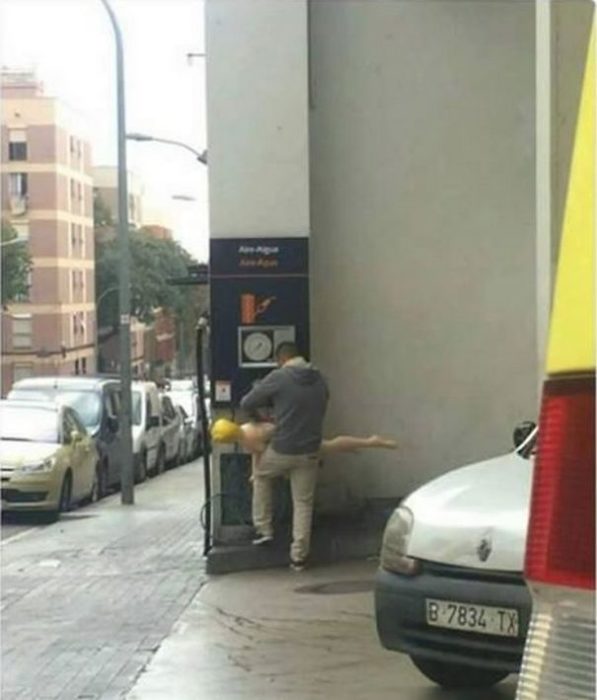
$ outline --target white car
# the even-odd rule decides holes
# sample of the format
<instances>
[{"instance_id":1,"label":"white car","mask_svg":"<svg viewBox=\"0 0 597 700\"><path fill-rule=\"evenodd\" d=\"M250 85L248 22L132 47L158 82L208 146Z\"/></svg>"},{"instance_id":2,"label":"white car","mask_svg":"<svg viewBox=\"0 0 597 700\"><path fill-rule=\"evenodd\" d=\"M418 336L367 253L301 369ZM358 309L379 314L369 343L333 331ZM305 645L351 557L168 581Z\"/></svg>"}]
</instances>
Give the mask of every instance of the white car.
<instances>
[{"instance_id":1,"label":"white car","mask_svg":"<svg viewBox=\"0 0 597 700\"><path fill-rule=\"evenodd\" d=\"M161 418L161 440L164 447L166 463L170 466L175 466L183 463L185 446L182 436L182 418L179 413L175 410L173 402L167 394L160 394Z\"/></svg>"},{"instance_id":2,"label":"white car","mask_svg":"<svg viewBox=\"0 0 597 700\"><path fill-rule=\"evenodd\" d=\"M189 462L193 459L196 451L197 439L197 435L192 418L188 416L183 406L179 405L175 405L175 411L180 415L181 453L181 464Z\"/></svg>"},{"instance_id":3,"label":"white car","mask_svg":"<svg viewBox=\"0 0 597 700\"><path fill-rule=\"evenodd\" d=\"M418 669L430 679L444 688L490 687L519 669L531 610L531 599L523 577L523 566L533 465L532 455L537 431L535 425L527 422L515 431L515 442L518 446L512 453L457 469L431 481L407 497L391 516L385 530L375 588L375 603L378 634L384 647L408 654Z\"/></svg>"},{"instance_id":4,"label":"white car","mask_svg":"<svg viewBox=\"0 0 597 700\"><path fill-rule=\"evenodd\" d=\"M132 382L132 428L133 450L135 465L135 476L137 481L144 481L149 474L158 474L164 471L166 460L166 452L162 437L162 429L160 396L156 385L152 382L140 382Z\"/></svg>"},{"instance_id":5,"label":"white car","mask_svg":"<svg viewBox=\"0 0 597 700\"><path fill-rule=\"evenodd\" d=\"M192 428L194 435L194 442L192 452L193 457L198 456L202 450L202 430L201 419L198 415L198 395L196 390L184 390L176 387L171 389L166 393L171 399L174 405L182 406L191 422ZM208 423L211 419L210 400L206 397L205 402Z\"/></svg>"}]
</instances>

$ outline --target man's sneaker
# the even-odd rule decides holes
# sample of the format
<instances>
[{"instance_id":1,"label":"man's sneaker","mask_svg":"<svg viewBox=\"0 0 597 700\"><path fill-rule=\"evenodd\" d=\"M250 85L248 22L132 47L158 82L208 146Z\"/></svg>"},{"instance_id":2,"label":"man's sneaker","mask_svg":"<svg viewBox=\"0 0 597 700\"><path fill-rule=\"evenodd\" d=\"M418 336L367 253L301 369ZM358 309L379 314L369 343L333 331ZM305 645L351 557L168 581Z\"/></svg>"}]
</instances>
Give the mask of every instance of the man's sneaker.
<instances>
[{"instance_id":1,"label":"man's sneaker","mask_svg":"<svg viewBox=\"0 0 597 700\"><path fill-rule=\"evenodd\" d=\"M264 535L259 535L254 539L252 540L252 544L256 546L261 546L268 545L273 542L273 538L272 536Z\"/></svg>"},{"instance_id":2,"label":"man's sneaker","mask_svg":"<svg viewBox=\"0 0 597 700\"><path fill-rule=\"evenodd\" d=\"M291 560L290 567L293 571L297 572L301 572L305 570L306 566L306 562L304 561L295 561Z\"/></svg>"}]
</instances>

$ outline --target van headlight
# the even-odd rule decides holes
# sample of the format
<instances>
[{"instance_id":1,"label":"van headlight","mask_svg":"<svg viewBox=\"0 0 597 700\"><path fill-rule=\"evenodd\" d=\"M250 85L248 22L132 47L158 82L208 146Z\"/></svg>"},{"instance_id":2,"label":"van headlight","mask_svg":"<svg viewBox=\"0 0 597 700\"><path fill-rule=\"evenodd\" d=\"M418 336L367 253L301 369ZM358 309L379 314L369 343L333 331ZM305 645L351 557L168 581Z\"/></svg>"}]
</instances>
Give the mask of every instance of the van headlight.
<instances>
[{"instance_id":1,"label":"van headlight","mask_svg":"<svg viewBox=\"0 0 597 700\"><path fill-rule=\"evenodd\" d=\"M54 467L56 463L56 459L53 457L51 457L46 459L41 462L30 464L23 465L19 467L19 471L24 474L41 473L46 473L51 471Z\"/></svg>"},{"instance_id":2,"label":"van headlight","mask_svg":"<svg viewBox=\"0 0 597 700\"><path fill-rule=\"evenodd\" d=\"M420 562L406 555L408 544L414 523L414 517L411 511L403 505L393 512L386 526L383 537L380 561L381 567L386 570L406 575L416 575L420 569Z\"/></svg>"}]
</instances>

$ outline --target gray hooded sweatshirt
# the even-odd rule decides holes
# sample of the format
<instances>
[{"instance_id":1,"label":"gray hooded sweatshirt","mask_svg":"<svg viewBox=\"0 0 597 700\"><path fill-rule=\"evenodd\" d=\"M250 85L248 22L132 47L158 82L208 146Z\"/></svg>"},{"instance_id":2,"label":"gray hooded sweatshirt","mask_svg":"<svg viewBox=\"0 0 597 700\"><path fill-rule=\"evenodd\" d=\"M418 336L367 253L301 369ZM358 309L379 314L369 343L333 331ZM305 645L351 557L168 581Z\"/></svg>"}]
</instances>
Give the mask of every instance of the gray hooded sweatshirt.
<instances>
[{"instance_id":1,"label":"gray hooded sweatshirt","mask_svg":"<svg viewBox=\"0 0 597 700\"><path fill-rule=\"evenodd\" d=\"M302 358L296 357L282 367L271 372L242 399L241 406L253 420L259 418L258 409L272 407L275 426L272 442L273 449L280 454L293 455L313 454L321 447L323 422L329 397L328 387L321 373Z\"/></svg>"}]
</instances>

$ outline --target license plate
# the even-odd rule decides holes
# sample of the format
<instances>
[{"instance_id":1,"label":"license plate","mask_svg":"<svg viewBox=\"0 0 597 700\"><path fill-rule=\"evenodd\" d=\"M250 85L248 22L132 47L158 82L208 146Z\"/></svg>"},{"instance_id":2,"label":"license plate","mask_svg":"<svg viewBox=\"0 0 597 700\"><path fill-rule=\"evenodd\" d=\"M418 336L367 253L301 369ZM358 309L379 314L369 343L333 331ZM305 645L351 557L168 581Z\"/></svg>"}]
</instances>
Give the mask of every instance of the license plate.
<instances>
[{"instance_id":1,"label":"license plate","mask_svg":"<svg viewBox=\"0 0 597 700\"><path fill-rule=\"evenodd\" d=\"M431 599L426 599L426 623L431 626L498 636L517 637L519 633L519 626L518 611L514 609L475 605L443 600Z\"/></svg>"}]
</instances>

